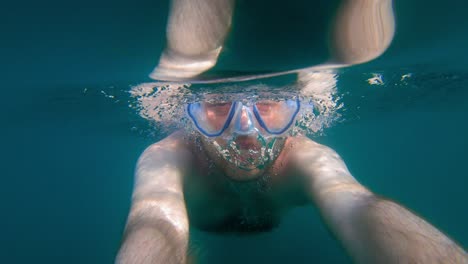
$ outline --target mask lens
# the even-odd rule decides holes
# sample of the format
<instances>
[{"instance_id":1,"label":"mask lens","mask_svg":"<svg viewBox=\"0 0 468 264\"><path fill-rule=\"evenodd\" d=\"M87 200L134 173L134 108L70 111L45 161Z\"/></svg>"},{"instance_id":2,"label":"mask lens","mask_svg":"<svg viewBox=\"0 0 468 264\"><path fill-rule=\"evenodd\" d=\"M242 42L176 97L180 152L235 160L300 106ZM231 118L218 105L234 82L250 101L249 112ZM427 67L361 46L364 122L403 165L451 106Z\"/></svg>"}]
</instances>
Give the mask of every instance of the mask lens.
<instances>
[{"instance_id":1,"label":"mask lens","mask_svg":"<svg viewBox=\"0 0 468 264\"><path fill-rule=\"evenodd\" d=\"M189 104L187 108L187 112L197 128L199 130L207 136L212 137L221 135L228 126L233 114L233 102L216 103L212 103L204 102L202 103L195 103Z\"/></svg>"},{"instance_id":2,"label":"mask lens","mask_svg":"<svg viewBox=\"0 0 468 264\"><path fill-rule=\"evenodd\" d=\"M278 101L266 100L256 102L254 108L254 112L260 124L268 133L275 134L281 134L285 132L292 124L299 110L299 101L295 100Z\"/></svg>"}]
</instances>

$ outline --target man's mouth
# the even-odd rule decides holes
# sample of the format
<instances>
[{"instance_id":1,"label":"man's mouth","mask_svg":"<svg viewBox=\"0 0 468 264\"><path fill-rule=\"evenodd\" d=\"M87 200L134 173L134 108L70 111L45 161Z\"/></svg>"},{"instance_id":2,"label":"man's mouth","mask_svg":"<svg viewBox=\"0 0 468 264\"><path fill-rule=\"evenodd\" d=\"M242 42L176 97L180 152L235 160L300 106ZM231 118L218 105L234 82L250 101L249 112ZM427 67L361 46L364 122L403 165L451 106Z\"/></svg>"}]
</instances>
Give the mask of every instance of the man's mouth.
<instances>
[{"instance_id":1,"label":"man's mouth","mask_svg":"<svg viewBox=\"0 0 468 264\"><path fill-rule=\"evenodd\" d=\"M259 170L263 170L271 160L271 158L267 149L266 144L261 136L255 135L237 135L229 141L223 144L224 147L219 146L218 150L226 161L237 169L240 169L246 172L250 172Z\"/></svg>"},{"instance_id":2,"label":"man's mouth","mask_svg":"<svg viewBox=\"0 0 468 264\"><path fill-rule=\"evenodd\" d=\"M257 137L247 136L238 136L235 140L236 145L238 145L240 149L245 150L253 150L257 151L260 150L261 146L256 138Z\"/></svg>"},{"instance_id":3,"label":"man's mouth","mask_svg":"<svg viewBox=\"0 0 468 264\"><path fill-rule=\"evenodd\" d=\"M262 143L258 141L257 137L249 136L238 136L233 142L235 151L231 152L233 159L238 167L239 168L247 171L257 169L262 166L266 159L264 149Z\"/></svg>"}]
</instances>

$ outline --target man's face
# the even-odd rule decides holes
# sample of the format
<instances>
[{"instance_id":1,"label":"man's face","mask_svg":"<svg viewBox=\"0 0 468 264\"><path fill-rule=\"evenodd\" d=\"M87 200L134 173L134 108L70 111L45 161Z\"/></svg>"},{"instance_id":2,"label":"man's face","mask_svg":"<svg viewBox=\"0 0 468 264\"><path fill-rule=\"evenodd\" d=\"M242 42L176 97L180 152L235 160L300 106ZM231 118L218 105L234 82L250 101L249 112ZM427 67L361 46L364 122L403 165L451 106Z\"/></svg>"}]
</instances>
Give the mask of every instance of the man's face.
<instances>
[{"instance_id":1,"label":"man's face","mask_svg":"<svg viewBox=\"0 0 468 264\"><path fill-rule=\"evenodd\" d=\"M232 133L228 136L222 136L210 139L202 137L202 141L205 148L217 166L223 169L226 175L235 180L242 181L255 179L262 175L271 165L275 160L281 150L285 140L284 137L266 139L259 134L259 132L264 132L248 111L252 111L246 107L242 107L236 114L230 125L231 127L235 121L237 130L227 129L227 133ZM261 116L264 123L272 127L278 127L285 123L285 117L281 112L282 103L273 101L263 101L256 104L258 113ZM206 122L211 128L216 130L221 128L226 122L226 118L231 108L231 104L227 103L205 103L204 107L206 114ZM247 133L236 134L236 130L243 131ZM256 129L251 129L253 124Z\"/></svg>"}]
</instances>

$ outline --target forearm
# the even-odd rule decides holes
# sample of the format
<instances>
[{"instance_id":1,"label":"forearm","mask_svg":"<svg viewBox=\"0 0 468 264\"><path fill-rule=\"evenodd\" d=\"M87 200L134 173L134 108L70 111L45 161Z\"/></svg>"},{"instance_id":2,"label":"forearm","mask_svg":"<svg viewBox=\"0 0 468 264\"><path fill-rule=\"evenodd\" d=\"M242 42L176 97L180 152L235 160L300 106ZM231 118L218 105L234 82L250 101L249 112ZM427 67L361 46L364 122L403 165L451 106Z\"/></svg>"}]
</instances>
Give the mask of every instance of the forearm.
<instances>
[{"instance_id":1,"label":"forearm","mask_svg":"<svg viewBox=\"0 0 468 264\"><path fill-rule=\"evenodd\" d=\"M296 168L303 174L306 181L305 187L310 199L318 208L324 220L352 257L359 263L468 263L468 256L463 250L446 236L428 223L403 207L395 203L376 196L362 185L350 174L345 164L337 153L330 148L302 138L298 138L296 144L301 147L295 151Z\"/></svg>"},{"instance_id":2,"label":"forearm","mask_svg":"<svg viewBox=\"0 0 468 264\"><path fill-rule=\"evenodd\" d=\"M174 264L185 263L187 244L187 238L180 235L171 227L163 227L168 224L164 224L152 227L150 226L140 226L126 233L125 237L115 262L121 264L134 263L165 263Z\"/></svg>"},{"instance_id":3,"label":"forearm","mask_svg":"<svg viewBox=\"0 0 468 264\"><path fill-rule=\"evenodd\" d=\"M115 263L185 263L188 241L188 222L185 208L183 201L165 194L163 199L137 202L132 208L127 223L122 245Z\"/></svg>"},{"instance_id":4,"label":"forearm","mask_svg":"<svg viewBox=\"0 0 468 264\"><path fill-rule=\"evenodd\" d=\"M116 263L185 263L188 240L189 226L183 191L183 176L190 161L190 156L180 139L180 135L175 134L147 148L138 161L135 176L135 184L132 197L132 204L128 218L121 248L116 259Z\"/></svg>"},{"instance_id":5,"label":"forearm","mask_svg":"<svg viewBox=\"0 0 468 264\"><path fill-rule=\"evenodd\" d=\"M334 193L329 193L322 197L319 205L323 216L332 231L357 263L468 263L468 256L462 249L445 235L422 219L403 207L391 201L380 198L370 193L341 191Z\"/></svg>"}]
</instances>

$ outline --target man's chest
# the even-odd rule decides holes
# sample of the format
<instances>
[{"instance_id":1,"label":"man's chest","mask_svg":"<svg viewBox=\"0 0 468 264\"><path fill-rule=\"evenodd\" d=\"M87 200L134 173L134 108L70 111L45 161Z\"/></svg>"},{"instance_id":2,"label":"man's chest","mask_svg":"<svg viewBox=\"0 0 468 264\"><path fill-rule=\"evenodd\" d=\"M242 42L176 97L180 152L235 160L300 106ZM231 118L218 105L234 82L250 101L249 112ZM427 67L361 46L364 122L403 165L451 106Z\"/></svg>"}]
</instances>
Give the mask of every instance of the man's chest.
<instances>
[{"instance_id":1,"label":"man's chest","mask_svg":"<svg viewBox=\"0 0 468 264\"><path fill-rule=\"evenodd\" d=\"M281 186L277 186L265 179L249 182L204 182L202 179L195 183L186 184L184 193L190 222L192 226L208 231L223 232L253 232L266 231L270 230L278 225L282 214L288 209L301 203L294 186L285 183Z\"/></svg>"}]
</instances>

